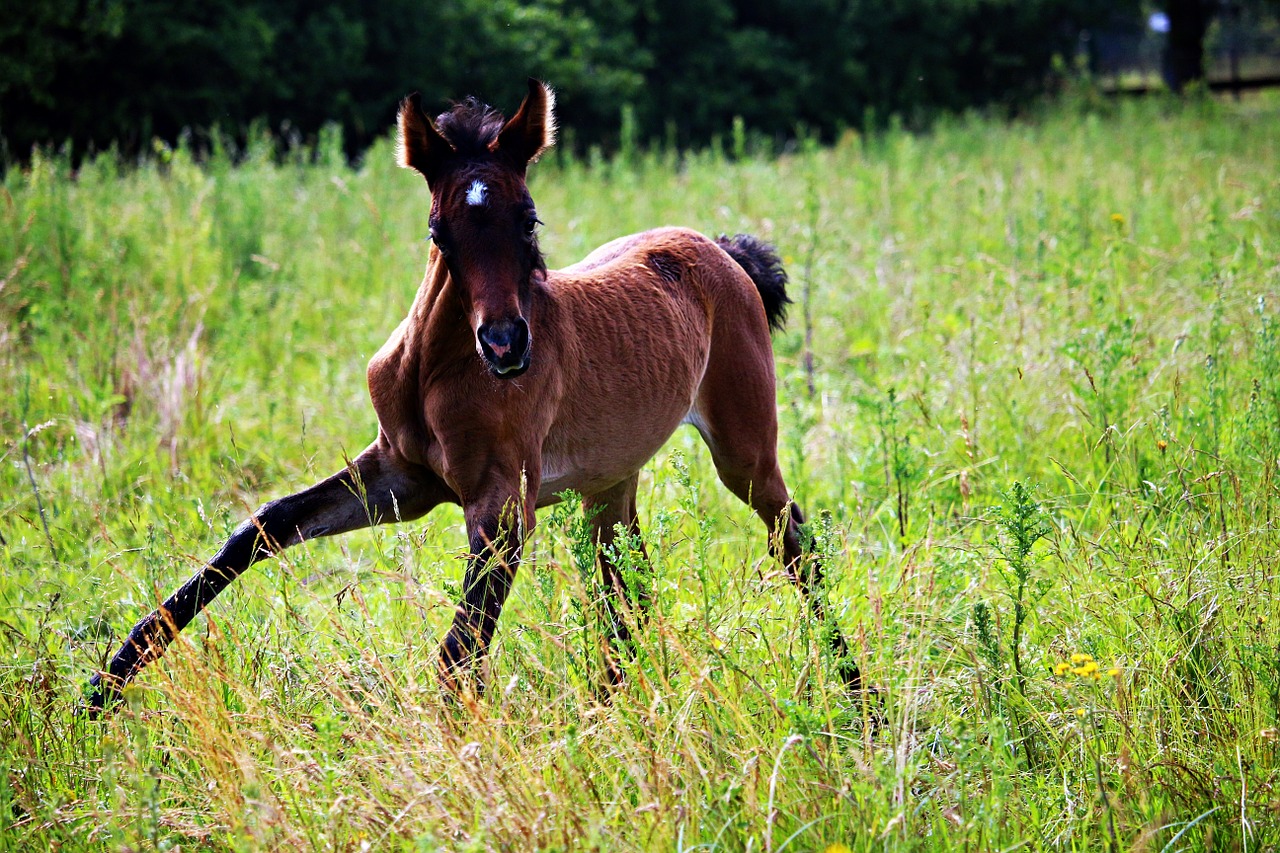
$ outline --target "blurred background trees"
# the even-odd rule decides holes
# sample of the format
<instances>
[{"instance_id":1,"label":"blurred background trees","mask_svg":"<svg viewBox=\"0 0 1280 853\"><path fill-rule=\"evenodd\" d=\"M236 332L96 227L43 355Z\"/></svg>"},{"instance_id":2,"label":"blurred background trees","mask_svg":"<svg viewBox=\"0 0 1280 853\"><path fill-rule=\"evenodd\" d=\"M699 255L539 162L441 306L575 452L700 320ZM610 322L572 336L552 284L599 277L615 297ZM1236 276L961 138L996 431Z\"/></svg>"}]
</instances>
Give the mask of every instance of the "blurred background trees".
<instances>
[{"instance_id":1,"label":"blurred background trees","mask_svg":"<svg viewBox=\"0 0 1280 853\"><path fill-rule=\"evenodd\" d=\"M326 122L340 124L348 154L355 154L392 124L397 100L415 89L442 109L448 98L472 93L510 111L530 74L550 81L558 88L562 115L577 145L616 144L624 108L637 139L696 146L727 130L738 115L753 132L784 139L802 127L827 137L843 127L866 127L897 117L911 126L923 126L938 112L994 105L1012 109L1047 90L1080 47L1082 35L1122 18L1142 22L1148 10L1140 0L591 0L436 0L432 2L340 0L0 0L0 128L9 160L25 160L33 144L71 144L75 155L115 145L125 155L145 149L153 137L172 141L187 128L199 138L215 131L240 139L255 120L282 137L312 138ZM1201 21L1212 12L1210 0L1174 0L1195 9Z\"/></svg>"}]
</instances>

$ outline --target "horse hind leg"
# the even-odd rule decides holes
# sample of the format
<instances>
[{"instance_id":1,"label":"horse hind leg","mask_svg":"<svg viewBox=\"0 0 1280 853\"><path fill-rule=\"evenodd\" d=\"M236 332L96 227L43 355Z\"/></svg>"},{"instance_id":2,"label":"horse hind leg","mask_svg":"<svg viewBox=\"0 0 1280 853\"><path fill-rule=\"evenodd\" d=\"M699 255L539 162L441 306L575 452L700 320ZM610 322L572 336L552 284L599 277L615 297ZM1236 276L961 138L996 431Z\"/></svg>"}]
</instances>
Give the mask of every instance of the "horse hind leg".
<instances>
[{"instance_id":1,"label":"horse hind leg","mask_svg":"<svg viewBox=\"0 0 1280 853\"><path fill-rule=\"evenodd\" d=\"M638 473L602 492L583 499L583 510L590 522L593 539L597 546L609 628L608 644L604 654L608 682L615 687L623 681L623 673L618 658L618 650L632 651L630 628L625 617L625 609L632 608L642 622L647 616L652 601L648 577L638 577L634 567L619 559L622 551L638 546L640 561L647 569L649 562L640 534L636 502Z\"/></svg>"},{"instance_id":2,"label":"horse hind leg","mask_svg":"<svg viewBox=\"0 0 1280 853\"><path fill-rule=\"evenodd\" d=\"M851 692L861 690L861 674L842 632L834 623L828 623L822 591L824 575L820 560L813 554L805 554L801 541L801 526L806 522L800 509L788 496L785 485L775 463L773 472L757 478L744 476L743 472L716 458L717 470L726 486L753 509L769 530L771 552L782 562L789 578L796 586L807 606L812 619L829 633L829 646L835 658L838 674Z\"/></svg>"},{"instance_id":3,"label":"horse hind leg","mask_svg":"<svg viewBox=\"0 0 1280 853\"><path fill-rule=\"evenodd\" d=\"M829 631L829 644L837 663L837 671L849 691L860 691L862 686L861 673L838 626L827 623L825 607L821 595L822 565L815 555L804 553L801 541L802 512L791 499L777 461L777 431L775 389L771 356L728 362L717 359L714 345L712 359L689 420L699 431L710 450L719 477L728 489L756 512L768 528L771 552L782 562L790 579L797 586L813 619ZM749 364L759 364L759 370L744 369ZM725 368L717 372L717 360Z\"/></svg>"}]
</instances>

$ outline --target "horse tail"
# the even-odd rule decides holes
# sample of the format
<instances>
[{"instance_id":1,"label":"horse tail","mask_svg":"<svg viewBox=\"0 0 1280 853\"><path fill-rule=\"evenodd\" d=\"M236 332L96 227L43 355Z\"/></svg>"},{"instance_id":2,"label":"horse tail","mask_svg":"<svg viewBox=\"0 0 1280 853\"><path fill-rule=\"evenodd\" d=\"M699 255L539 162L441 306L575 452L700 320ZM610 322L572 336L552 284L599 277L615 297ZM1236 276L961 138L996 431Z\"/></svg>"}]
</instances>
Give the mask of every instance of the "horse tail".
<instances>
[{"instance_id":1,"label":"horse tail","mask_svg":"<svg viewBox=\"0 0 1280 853\"><path fill-rule=\"evenodd\" d=\"M781 331L785 324L787 307L792 301L786 294L787 275L776 249L768 243L750 235L739 234L731 238L721 235L715 242L746 272L758 289L765 311L769 326L772 330Z\"/></svg>"}]
</instances>

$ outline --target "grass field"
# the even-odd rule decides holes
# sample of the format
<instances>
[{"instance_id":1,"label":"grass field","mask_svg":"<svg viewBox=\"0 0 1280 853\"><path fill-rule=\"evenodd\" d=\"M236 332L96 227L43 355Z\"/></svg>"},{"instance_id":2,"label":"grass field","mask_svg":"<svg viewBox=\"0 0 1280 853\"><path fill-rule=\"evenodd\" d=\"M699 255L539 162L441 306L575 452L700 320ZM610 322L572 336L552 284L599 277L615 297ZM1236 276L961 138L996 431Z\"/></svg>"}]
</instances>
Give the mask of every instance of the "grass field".
<instances>
[{"instance_id":1,"label":"grass field","mask_svg":"<svg viewBox=\"0 0 1280 853\"><path fill-rule=\"evenodd\" d=\"M121 712L96 723L76 713L85 682L135 621L197 568L251 509L337 470L375 435L364 365L409 307L426 259L427 188L380 144L351 170L332 139L281 164L261 142L239 162L162 149L138 167L100 158L74 174L50 156L4 176L0 231L0 849L750 850L1275 849L1280 843L1280 133L1280 102L1262 97L1240 105L1151 101L1092 111L1065 107L1013 125L959 118L922 137L895 132L776 157L639 154L585 163L550 157L531 174L551 265L564 265L618 234L666 223L766 237L785 255L796 304L777 348L782 465L826 562L831 616L851 639L874 698L847 696L754 517L720 486L695 432L684 427L644 471L639 499L657 599L622 691L601 705L599 590L577 516L562 507L543 512L497 635L489 694L475 704L449 704L434 683L434 657L459 591L466 543L460 511L447 507L418 523L311 543L248 572L130 690Z\"/></svg>"}]
</instances>

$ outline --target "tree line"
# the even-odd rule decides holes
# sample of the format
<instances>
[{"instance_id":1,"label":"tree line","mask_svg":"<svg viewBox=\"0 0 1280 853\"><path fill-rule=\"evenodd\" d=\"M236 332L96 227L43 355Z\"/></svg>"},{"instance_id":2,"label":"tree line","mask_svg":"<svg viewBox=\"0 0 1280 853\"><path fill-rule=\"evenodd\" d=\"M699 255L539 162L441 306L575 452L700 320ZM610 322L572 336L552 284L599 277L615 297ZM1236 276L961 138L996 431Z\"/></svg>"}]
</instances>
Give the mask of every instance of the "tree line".
<instances>
[{"instance_id":1,"label":"tree line","mask_svg":"<svg viewBox=\"0 0 1280 853\"><path fill-rule=\"evenodd\" d=\"M844 127L867 127L896 116L914 126L942 111L1023 103L1052 83L1055 56L1071 56L1081 30L1102 24L1120 8L1107 0L482 0L205 0L196 4L178 0L5 0L0 20L0 128L9 160L24 160L34 144L71 144L74 154L116 146L125 155L144 149L153 137L172 140L185 130L241 137L255 120L286 137L309 138L328 122L340 124L349 154L357 152L392 125L396 103L408 92L420 90L427 104L443 107L447 99L471 93L510 111L531 74L551 82L559 93L561 114L577 145L616 145L624 113L635 138L684 146L704 143L739 117L755 132L788 137L799 127L827 136ZM1138 0L1119 5L1139 10Z\"/></svg>"}]
</instances>

